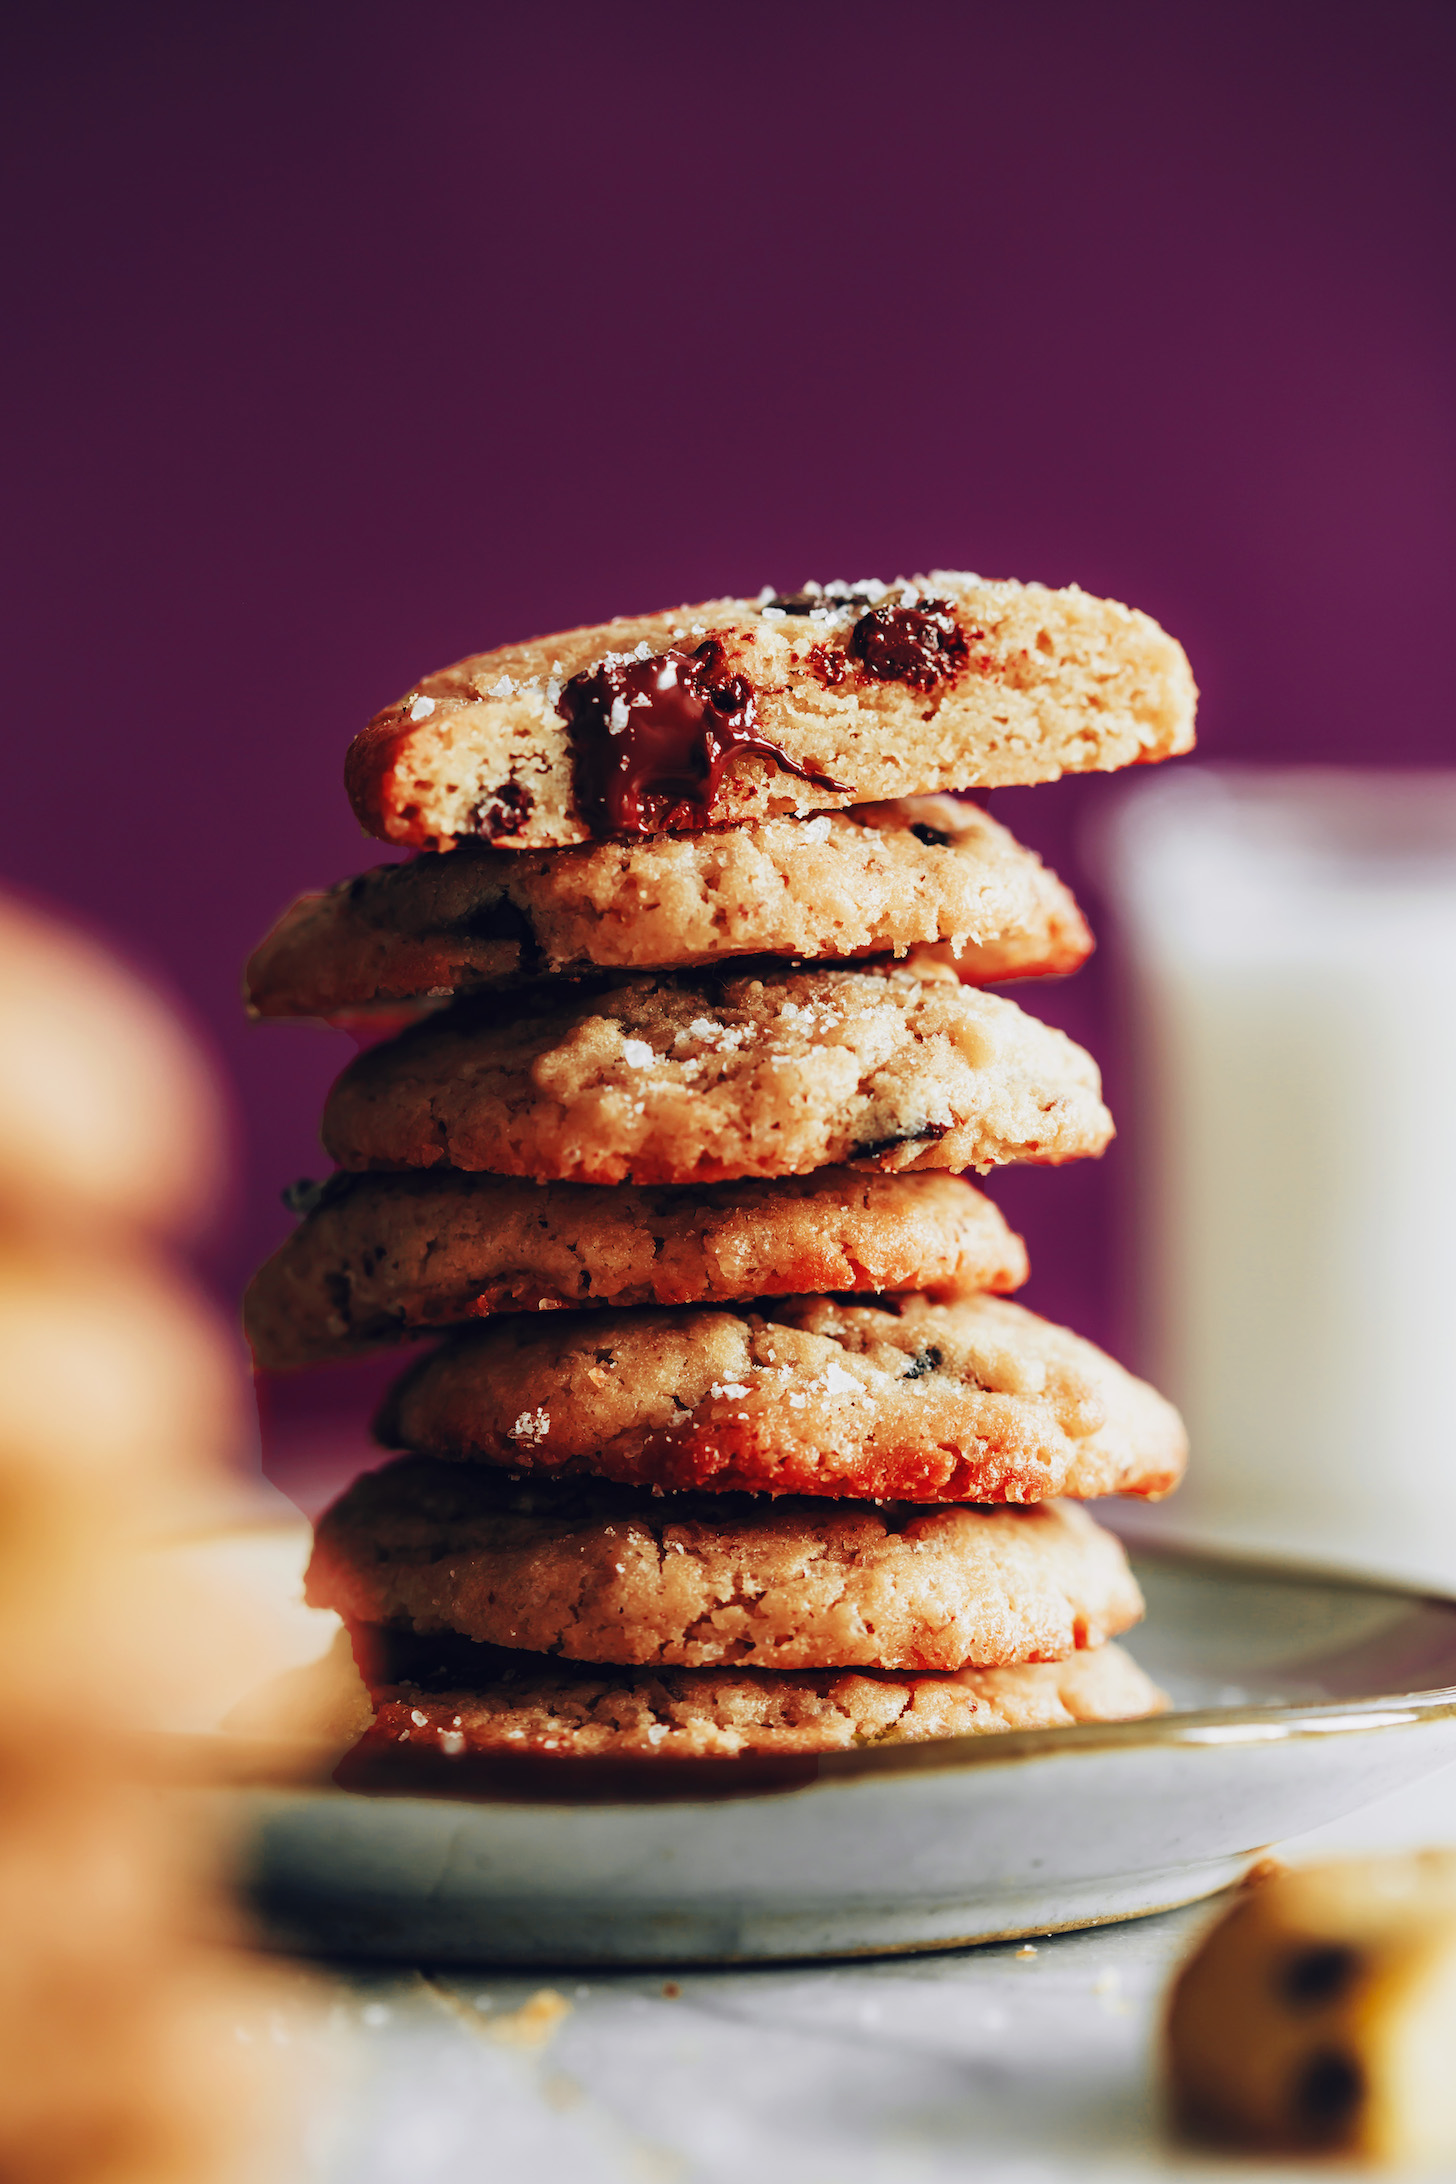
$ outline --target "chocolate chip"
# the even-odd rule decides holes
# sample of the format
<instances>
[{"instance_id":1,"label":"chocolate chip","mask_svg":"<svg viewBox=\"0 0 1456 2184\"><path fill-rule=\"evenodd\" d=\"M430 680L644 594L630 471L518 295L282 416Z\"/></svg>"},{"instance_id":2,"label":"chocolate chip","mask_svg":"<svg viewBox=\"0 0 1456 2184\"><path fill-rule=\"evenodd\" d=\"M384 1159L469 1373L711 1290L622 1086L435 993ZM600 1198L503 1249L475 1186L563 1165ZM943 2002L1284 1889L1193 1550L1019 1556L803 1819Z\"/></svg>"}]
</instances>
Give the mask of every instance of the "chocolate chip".
<instances>
[{"instance_id":1,"label":"chocolate chip","mask_svg":"<svg viewBox=\"0 0 1456 2184\"><path fill-rule=\"evenodd\" d=\"M777 595L767 603L767 608L796 616L803 616L822 608L825 603L823 597L805 593L787 595Z\"/></svg>"},{"instance_id":2,"label":"chocolate chip","mask_svg":"<svg viewBox=\"0 0 1456 2184\"><path fill-rule=\"evenodd\" d=\"M516 941L529 946L534 945L534 930L528 918L514 901L503 894L483 904L458 922L456 929L462 936L478 940Z\"/></svg>"},{"instance_id":3,"label":"chocolate chip","mask_svg":"<svg viewBox=\"0 0 1456 2184\"><path fill-rule=\"evenodd\" d=\"M1362 1966L1359 1952L1347 1945L1326 1944L1303 1949L1288 1959L1278 1971L1277 1977L1279 1989L1285 2000L1296 2008L1314 2007L1336 2000L1348 1987Z\"/></svg>"},{"instance_id":4,"label":"chocolate chip","mask_svg":"<svg viewBox=\"0 0 1456 2184\"><path fill-rule=\"evenodd\" d=\"M956 674L965 664L968 654L967 640L948 602L928 598L915 607L888 605L874 608L860 618L850 635L849 648L866 672L877 679L903 682L924 692Z\"/></svg>"},{"instance_id":5,"label":"chocolate chip","mask_svg":"<svg viewBox=\"0 0 1456 2184\"><path fill-rule=\"evenodd\" d=\"M1318 2051L1307 2059L1296 2074L1291 2091L1291 2108L1297 2124L1306 2136L1322 2142L1332 2141L1346 2129L1362 2102L1365 2091L1363 2072L1357 2062L1345 2052L1332 2048Z\"/></svg>"},{"instance_id":6,"label":"chocolate chip","mask_svg":"<svg viewBox=\"0 0 1456 2184\"><path fill-rule=\"evenodd\" d=\"M519 834L535 802L531 790L513 780L505 782L478 801L470 815L469 826L473 833L489 843Z\"/></svg>"},{"instance_id":7,"label":"chocolate chip","mask_svg":"<svg viewBox=\"0 0 1456 2184\"><path fill-rule=\"evenodd\" d=\"M931 1143L943 1138L952 1127L949 1123L926 1123L905 1128L898 1132L872 1140L863 1141L851 1146L851 1158L872 1159L902 1145L922 1142Z\"/></svg>"},{"instance_id":8,"label":"chocolate chip","mask_svg":"<svg viewBox=\"0 0 1456 2184\"><path fill-rule=\"evenodd\" d=\"M912 825L909 831L920 841L927 846L948 846L952 838L949 834L923 824L917 823Z\"/></svg>"},{"instance_id":9,"label":"chocolate chip","mask_svg":"<svg viewBox=\"0 0 1456 2184\"><path fill-rule=\"evenodd\" d=\"M597 835L697 830L711 824L719 782L727 763L740 752L769 758L788 773L838 792L842 786L816 770L807 770L762 733L753 688L742 674L726 675L727 655L720 639L709 638L692 650L675 646L643 659L615 657L570 679L562 691L556 708L567 725L573 746L575 800L586 823Z\"/></svg>"},{"instance_id":10,"label":"chocolate chip","mask_svg":"<svg viewBox=\"0 0 1456 2184\"><path fill-rule=\"evenodd\" d=\"M913 1357L905 1373L902 1377L906 1379L917 1379L939 1369L943 1361L943 1353L939 1347L929 1344L917 1351Z\"/></svg>"}]
</instances>

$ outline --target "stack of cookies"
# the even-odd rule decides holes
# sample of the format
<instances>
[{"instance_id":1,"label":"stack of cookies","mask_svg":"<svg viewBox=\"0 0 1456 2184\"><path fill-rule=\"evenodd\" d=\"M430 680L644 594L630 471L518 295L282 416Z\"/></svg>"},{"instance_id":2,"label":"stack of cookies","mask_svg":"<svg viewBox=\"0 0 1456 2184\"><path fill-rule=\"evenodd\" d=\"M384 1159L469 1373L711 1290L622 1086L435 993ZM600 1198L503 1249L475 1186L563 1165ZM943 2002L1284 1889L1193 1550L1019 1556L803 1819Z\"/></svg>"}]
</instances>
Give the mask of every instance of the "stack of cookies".
<instances>
[{"instance_id":1,"label":"stack of cookies","mask_svg":"<svg viewBox=\"0 0 1456 2184\"><path fill-rule=\"evenodd\" d=\"M1185 1442L1171 1407L1088 1343L1005 1299L1027 1276L1023 1245L962 1171L1099 1154L1112 1134L1091 1058L986 984L1073 970L1092 944L1068 891L966 792L1161 759L1190 747L1195 691L1182 649L1144 615L1082 594L940 572L908 583L813 586L613 622L474 657L426 679L355 739L346 778L364 828L417 854L294 904L248 966L256 1014L373 1023L377 1035L330 1093L322 1133L338 1173L301 1197L302 1224L251 1285L246 1322L261 1367L285 1370L444 1332L392 1387L375 1429L403 1457L357 1481L319 1524L308 1597L348 1619L377 1710L366 1743L440 1765L471 1752L689 1756L790 1751L1137 1716L1162 1702L1115 1638L1142 1610L1119 1546L1077 1504L1098 1494L1162 1495L1179 1479Z\"/></svg>"}]
</instances>

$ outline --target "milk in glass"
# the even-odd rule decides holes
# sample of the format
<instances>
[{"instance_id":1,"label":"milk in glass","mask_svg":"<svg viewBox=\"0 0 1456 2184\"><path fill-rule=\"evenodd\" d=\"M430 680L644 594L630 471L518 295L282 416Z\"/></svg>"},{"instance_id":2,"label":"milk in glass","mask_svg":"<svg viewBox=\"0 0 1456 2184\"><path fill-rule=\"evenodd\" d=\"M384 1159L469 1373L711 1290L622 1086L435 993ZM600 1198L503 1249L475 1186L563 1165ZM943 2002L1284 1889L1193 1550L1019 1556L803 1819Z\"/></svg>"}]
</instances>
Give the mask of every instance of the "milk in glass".
<instances>
[{"instance_id":1,"label":"milk in glass","mask_svg":"<svg viewBox=\"0 0 1456 2184\"><path fill-rule=\"evenodd\" d=\"M1456 774L1185 768L1133 790L1102 842L1132 1006L1142 1368L1185 1411L1193 1447L1190 1471L1164 1526L1184 1536L1456 1587Z\"/></svg>"}]
</instances>

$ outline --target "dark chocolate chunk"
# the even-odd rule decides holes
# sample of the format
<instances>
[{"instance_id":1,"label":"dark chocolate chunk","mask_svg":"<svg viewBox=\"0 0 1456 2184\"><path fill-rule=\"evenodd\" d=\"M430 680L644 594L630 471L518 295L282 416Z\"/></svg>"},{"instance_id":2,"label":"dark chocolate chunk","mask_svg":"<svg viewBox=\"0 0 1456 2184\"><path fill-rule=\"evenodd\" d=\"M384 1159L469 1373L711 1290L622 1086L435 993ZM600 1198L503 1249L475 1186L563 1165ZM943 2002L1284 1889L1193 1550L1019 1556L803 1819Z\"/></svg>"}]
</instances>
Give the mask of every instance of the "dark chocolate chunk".
<instances>
[{"instance_id":1,"label":"dark chocolate chunk","mask_svg":"<svg viewBox=\"0 0 1456 2184\"><path fill-rule=\"evenodd\" d=\"M907 1128L872 1141L865 1141L852 1146L850 1157L854 1159L874 1159L891 1150L906 1144L935 1142L947 1135L951 1127L949 1123L934 1124L928 1123Z\"/></svg>"},{"instance_id":2,"label":"dark chocolate chunk","mask_svg":"<svg viewBox=\"0 0 1456 2184\"><path fill-rule=\"evenodd\" d=\"M909 831L926 846L949 846L952 837L945 832L920 823L912 824Z\"/></svg>"},{"instance_id":3,"label":"dark chocolate chunk","mask_svg":"<svg viewBox=\"0 0 1456 2184\"><path fill-rule=\"evenodd\" d=\"M741 751L768 758L793 775L839 792L843 786L800 766L761 733L753 691L745 676L726 674L726 657L720 640L711 637L692 651L678 646L643 659L614 657L570 679L556 708L568 726L574 750L575 798L588 826L598 835L698 830L712 824L712 809L724 768Z\"/></svg>"},{"instance_id":4,"label":"dark chocolate chunk","mask_svg":"<svg viewBox=\"0 0 1456 2184\"><path fill-rule=\"evenodd\" d=\"M1351 1983L1361 1967L1360 1955L1353 1947L1341 1944L1320 1944L1298 1951L1281 1966L1277 1975L1279 1989L1287 2001L1296 2007L1317 2007L1336 2000Z\"/></svg>"},{"instance_id":5,"label":"dark chocolate chunk","mask_svg":"<svg viewBox=\"0 0 1456 2184\"><path fill-rule=\"evenodd\" d=\"M534 799L530 790L514 780L502 784L476 804L471 814L470 824L473 832L488 843L520 833L534 803Z\"/></svg>"},{"instance_id":6,"label":"dark chocolate chunk","mask_svg":"<svg viewBox=\"0 0 1456 2184\"><path fill-rule=\"evenodd\" d=\"M810 667L828 687L836 687L843 683L849 675L852 664L848 654L841 648L814 646L807 656Z\"/></svg>"},{"instance_id":7,"label":"dark chocolate chunk","mask_svg":"<svg viewBox=\"0 0 1456 2184\"><path fill-rule=\"evenodd\" d=\"M1291 2090L1291 2103L1294 2119L1302 2134L1319 2142L1330 2142L1347 2129L1366 2093L1363 2074L1357 2062L1345 2052L1331 2048L1316 2052L1300 2067Z\"/></svg>"},{"instance_id":8,"label":"dark chocolate chunk","mask_svg":"<svg viewBox=\"0 0 1456 2184\"><path fill-rule=\"evenodd\" d=\"M517 941L529 947L534 945L534 930L528 918L515 902L504 894L482 905L460 921L456 928L463 936L479 940Z\"/></svg>"},{"instance_id":9,"label":"dark chocolate chunk","mask_svg":"<svg viewBox=\"0 0 1456 2184\"><path fill-rule=\"evenodd\" d=\"M943 1354L939 1346L929 1345L917 1350L902 1378L909 1379L916 1379L939 1369L942 1363Z\"/></svg>"},{"instance_id":10,"label":"dark chocolate chunk","mask_svg":"<svg viewBox=\"0 0 1456 2184\"><path fill-rule=\"evenodd\" d=\"M925 692L959 672L968 657L967 640L948 601L927 599L912 607L888 604L871 609L854 625L848 647L865 672L878 679L903 682Z\"/></svg>"}]
</instances>

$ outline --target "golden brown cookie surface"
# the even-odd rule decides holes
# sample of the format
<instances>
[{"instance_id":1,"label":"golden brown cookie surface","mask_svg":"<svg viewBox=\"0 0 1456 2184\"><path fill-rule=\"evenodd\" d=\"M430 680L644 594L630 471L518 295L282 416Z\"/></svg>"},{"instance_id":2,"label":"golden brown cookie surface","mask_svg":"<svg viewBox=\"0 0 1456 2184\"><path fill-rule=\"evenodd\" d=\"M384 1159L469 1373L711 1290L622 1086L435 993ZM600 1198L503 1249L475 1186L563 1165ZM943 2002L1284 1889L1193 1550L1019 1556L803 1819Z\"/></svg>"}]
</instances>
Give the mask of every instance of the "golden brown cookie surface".
<instances>
[{"instance_id":1,"label":"golden brown cookie surface","mask_svg":"<svg viewBox=\"0 0 1456 2184\"><path fill-rule=\"evenodd\" d=\"M411 847L447 847L472 835L511 849L554 848L609 834L681 831L927 792L1026 783L1157 760L1191 748L1196 691L1183 649L1146 615L1084 593L938 571L915 581L832 588L789 598L723 599L571 631L471 657L424 679L356 736L345 767L349 794L365 831Z\"/></svg>"},{"instance_id":2,"label":"golden brown cookie surface","mask_svg":"<svg viewBox=\"0 0 1456 2184\"><path fill-rule=\"evenodd\" d=\"M844 1304L828 1297L791 1299L759 1309L610 1312L541 1322L519 1316L459 1335L402 1377L386 1399L377 1428L386 1445L539 1473L591 1472L632 1484L932 1501L1031 1501L1112 1493L1162 1495L1181 1476L1187 1444L1173 1407L1091 1344L1005 1300L976 1295L942 1305L914 1295L883 1306Z\"/></svg>"},{"instance_id":3,"label":"golden brown cookie surface","mask_svg":"<svg viewBox=\"0 0 1456 2184\"><path fill-rule=\"evenodd\" d=\"M598 990L540 988L507 1002L465 1004L361 1055L336 1082L324 1110L323 1143L345 1169L439 1167L592 1183L678 1184L797 1174L847 1162L960 1171L1014 1160L1053 1163L1100 1152L1113 1134L1094 1062L1068 1038L1005 1000L961 985L946 967L797 971L752 963L739 971L657 978L627 974Z\"/></svg>"},{"instance_id":4,"label":"golden brown cookie surface","mask_svg":"<svg viewBox=\"0 0 1456 2184\"><path fill-rule=\"evenodd\" d=\"M939 1674L860 1671L782 1672L746 1669L599 1669L480 1647L480 1669L469 1685L451 1689L404 1684L377 1688L375 1724L355 1753L399 1762L408 1749L435 1763L472 1754L555 1753L563 1757L725 1757L753 1753L814 1753L865 1745L1139 1718L1162 1710L1165 1697L1126 1653L1112 1644L1057 1662Z\"/></svg>"},{"instance_id":5,"label":"golden brown cookie surface","mask_svg":"<svg viewBox=\"0 0 1456 2184\"><path fill-rule=\"evenodd\" d=\"M450 857L428 853L299 898L255 952L245 979L250 1006L262 1016L320 1015L468 992L533 976L615 968L679 968L761 953L813 961L905 952L919 944L944 944L962 980L974 984L1072 971L1090 952L1091 938L1069 891L984 810L949 797L926 797L696 834L623 839L556 852L512 854L466 843Z\"/></svg>"},{"instance_id":6,"label":"golden brown cookie surface","mask_svg":"<svg viewBox=\"0 0 1456 2184\"><path fill-rule=\"evenodd\" d=\"M940 1671L1064 1658L1128 1628L1141 1614L1142 1601L1119 1543L1073 1503L993 1508L648 1493L595 1481L532 1483L477 1466L407 1458L360 1478L318 1523L307 1598L357 1623L403 1623L421 1634L445 1628L476 1640L584 1662L800 1669L861 1666Z\"/></svg>"},{"instance_id":7,"label":"golden brown cookie surface","mask_svg":"<svg viewBox=\"0 0 1456 2184\"><path fill-rule=\"evenodd\" d=\"M680 1305L792 1293L1011 1290L1027 1277L1025 1249L989 1200L959 1177L932 1172L894 1177L830 1168L803 1177L674 1188L548 1184L452 1171L334 1177L296 1232L260 1270L244 1299L244 1326L262 1369L285 1370L500 1313L617 1305Z\"/></svg>"}]
</instances>

